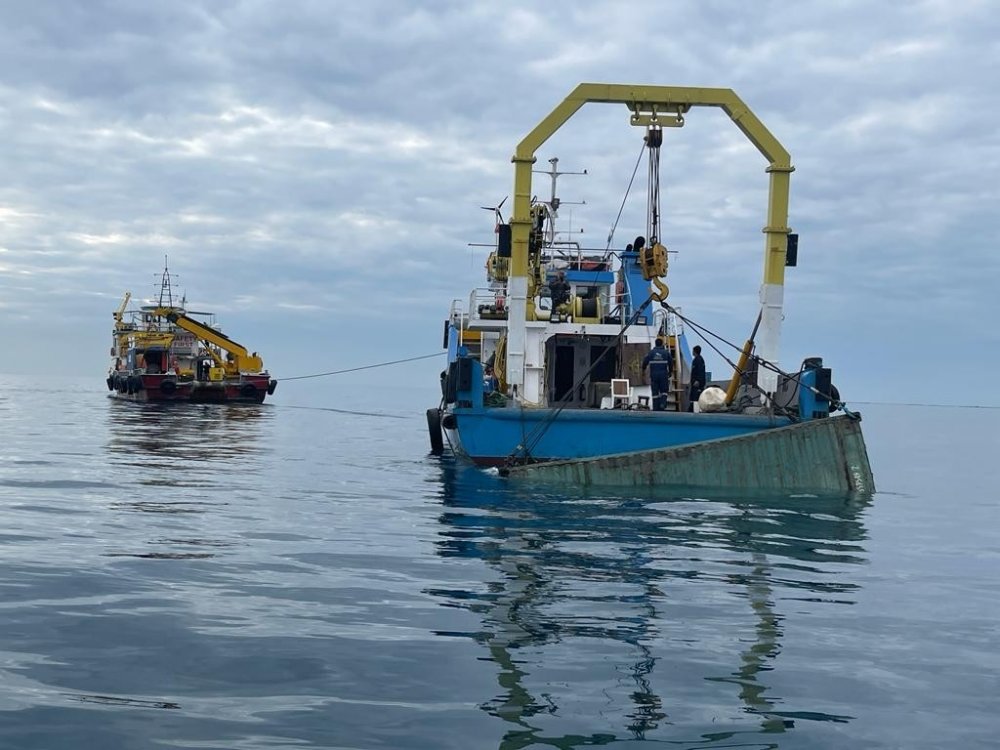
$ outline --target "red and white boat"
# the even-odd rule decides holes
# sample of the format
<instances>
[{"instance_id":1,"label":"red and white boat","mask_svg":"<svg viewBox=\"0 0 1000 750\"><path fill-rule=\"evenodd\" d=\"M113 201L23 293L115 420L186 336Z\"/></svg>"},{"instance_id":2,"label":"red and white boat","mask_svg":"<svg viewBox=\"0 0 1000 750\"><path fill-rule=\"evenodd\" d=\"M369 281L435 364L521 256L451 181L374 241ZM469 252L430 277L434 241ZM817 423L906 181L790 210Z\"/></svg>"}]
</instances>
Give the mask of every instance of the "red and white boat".
<instances>
[{"instance_id":1,"label":"red and white boat","mask_svg":"<svg viewBox=\"0 0 1000 750\"><path fill-rule=\"evenodd\" d=\"M127 292L114 317L112 361L106 383L113 397L142 402L261 403L275 390L277 383L264 368L262 358L221 332L211 313L185 310L185 300L174 303L169 271L164 267L158 302L128 309L131 293Z\"/></svg>"}]
</instances>

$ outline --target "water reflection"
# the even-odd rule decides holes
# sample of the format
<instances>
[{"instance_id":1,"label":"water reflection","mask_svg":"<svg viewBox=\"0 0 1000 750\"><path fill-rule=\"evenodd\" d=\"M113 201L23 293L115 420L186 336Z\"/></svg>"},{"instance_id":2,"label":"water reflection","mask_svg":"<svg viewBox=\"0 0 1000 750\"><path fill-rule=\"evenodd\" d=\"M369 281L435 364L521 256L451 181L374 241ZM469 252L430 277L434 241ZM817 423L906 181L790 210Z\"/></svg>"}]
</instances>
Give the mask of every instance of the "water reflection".
<instances>
[{"instance_id":1,"label":"water reflection","mask_svg":"<svg viewBox=\"0 0 1000 750\"><path fill-rule=\"evenodd\" d=\"M433 591L449 606L466 608L480 616L483 632L474 634L497 666L501 693L480 707L508 725L498 746L503 750L530 747L576 748L652 739L674 743L679 730L684 742L704 747L774 747L774 734L791 730L799 721L849 721L851 717L815 711L787 711L780 708L790 696L776 696L767 674L779 668L787 610L851 606L857 589L848 567L865 561L863 515L868 498L664 497L649 499L610 495L559 496L550 489L518 488L480 471L445 461L440 464L441 526L437 546L440 556L483 559L497 575L496 580L459 589Z\"/></svg>"},{"instance_id":2,"label":"water reflection","mask_svg":"<svg viewBox=\"0 0 1000 750\"><path fill-rule=\"evenodd\" d=\"M259 494L265 454L270 452L273 410L269 405L140 404L110 400L107 406L105 455L108 473L119 489L107 496L108 507L115 511L146 516L144 523L128 520L122 526L130 531L117 538L105 557L187 561L214 558L232 542L218 537L213 530L226 537L227 505L242 502Z\"/></svg>"},{"instance_id":3,"label":"water reflection","mask_svg":"<svg viewBox=\"0 0 1000 750\"><path fill-rule=\"evenodd\" d=\"M203 404L142 404L108 399L108 453L111 461L124 466L148 466L151 460L159 459L181 465L200 462L237 461L252 457L266 449L265 433L268 422L273 419L274 411L270 406L254 404L225 405ZM159 481L169 483L169 478L160 477Z\"/></svg>"}]
</instances>

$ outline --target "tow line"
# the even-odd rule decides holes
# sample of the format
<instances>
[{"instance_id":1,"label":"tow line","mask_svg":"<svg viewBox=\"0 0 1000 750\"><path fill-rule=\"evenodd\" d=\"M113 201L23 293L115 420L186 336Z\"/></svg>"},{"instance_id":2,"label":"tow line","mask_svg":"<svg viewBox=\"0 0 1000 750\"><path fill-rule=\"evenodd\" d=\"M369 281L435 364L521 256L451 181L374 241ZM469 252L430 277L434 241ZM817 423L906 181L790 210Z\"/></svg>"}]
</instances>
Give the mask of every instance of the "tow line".
<instances>
[{"instance_id":1,"label":"tow line","mask_svg":"<svg viewBox=\"0 0 1000 750\"><path fill-rule=\"evenodd\" d=\"M442 351L431 354L367 365L351 368L301 376L288 377L276 379L281 382L322 377L348 373L364 370L377 368L416 361L437 357L446 353Z\"/></svg>"}]
</instances>

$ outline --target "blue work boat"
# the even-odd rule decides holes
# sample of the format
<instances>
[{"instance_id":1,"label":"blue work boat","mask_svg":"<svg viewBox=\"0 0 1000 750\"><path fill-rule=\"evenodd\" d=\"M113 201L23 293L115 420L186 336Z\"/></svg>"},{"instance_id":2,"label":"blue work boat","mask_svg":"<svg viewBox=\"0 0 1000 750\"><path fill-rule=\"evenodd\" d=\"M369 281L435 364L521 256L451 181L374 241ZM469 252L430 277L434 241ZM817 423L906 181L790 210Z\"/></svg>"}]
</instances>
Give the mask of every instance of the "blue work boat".
<instances>
[{"instance_id":1,"label":"blue work boat","mask_svg":"<svg viewBox=\"0 0 1000 750\"><path fill-rule=\"evenodd\" d=\"M505 466L626 454L753 435L828 416L844 407L821 358L810 357L790 373L778 367L785 267L797 264L797 237L787 226L791 156L731 89L581 84L518 144L513 159L515 171L512 214L507 221L496 208L496 246L486 262L487 284L452 304L443 330L449 365L441 374L442 400L427 413L432 452L449 450L480 465ZM733 375L691 402L692 337L695 333L713 347L733 346L695 323L668 302L667 251L659 223L659 151L665 129L681 127L690 109L698 107L720 107L766 158L770 187L765 226L764 271L753 334L732 352ZM592 102L623 104L630 110L630 124L642 128L649 164L647 232L621 251L591 250L561 239L556 227L560 205L556 192L558 159L550 159L548 200L533 198L532 174L538 148L582 106ZM659 337L672 354L670 388L658 405L643 360Z\"/></svg>"}]
</instances>

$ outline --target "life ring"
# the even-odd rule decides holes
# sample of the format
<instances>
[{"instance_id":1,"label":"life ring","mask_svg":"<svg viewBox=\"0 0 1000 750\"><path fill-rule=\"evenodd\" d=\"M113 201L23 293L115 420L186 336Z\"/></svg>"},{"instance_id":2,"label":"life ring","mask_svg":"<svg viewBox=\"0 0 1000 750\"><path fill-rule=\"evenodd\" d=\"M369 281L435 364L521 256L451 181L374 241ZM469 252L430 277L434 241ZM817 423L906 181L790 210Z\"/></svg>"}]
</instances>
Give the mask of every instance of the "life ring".
<instances>
[{"instance_id":1,"label":"life ring","mask_svg":"<svg viewBox=\"0 0 1000 750\"><path fill-rule=\"evenodd\" d=\"M247 398L251 398L257 396L257 389L255 385L251 383L245 383L241 386L240 391L241 395Z\"/></svg>"},{"instance_id":2,"label":"life ring","mask_svg":"<svg viewBox=\"0 0 1000 750\"><path fill-rule=\"evenodd\" d=\"M172 379L165 379L161 381L159 387L160 391L165 394L172 394L176 391L177 387L177 383Z\"/></svg>"}]
</instances>

